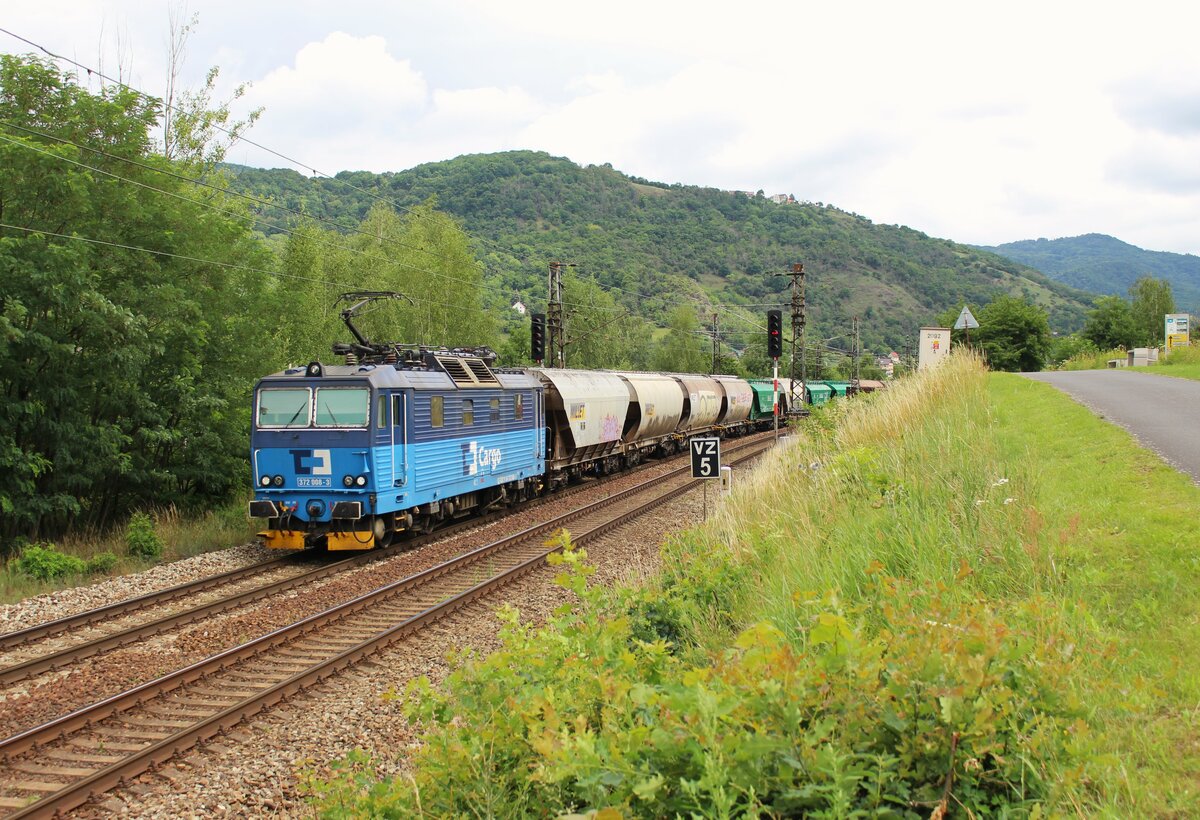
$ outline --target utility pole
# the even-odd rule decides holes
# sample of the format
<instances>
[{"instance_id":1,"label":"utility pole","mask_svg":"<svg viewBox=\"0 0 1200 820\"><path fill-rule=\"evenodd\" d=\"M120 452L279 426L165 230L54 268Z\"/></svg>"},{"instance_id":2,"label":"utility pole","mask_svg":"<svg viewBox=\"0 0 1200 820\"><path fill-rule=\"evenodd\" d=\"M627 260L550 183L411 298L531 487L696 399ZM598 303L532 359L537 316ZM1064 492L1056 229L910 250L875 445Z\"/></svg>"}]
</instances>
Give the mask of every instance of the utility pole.
<instances>
[{"instance_id":1,"label":"utility pole","mask_svg":"<svg viewBox=\"0 0 1200 820\"><path fill-rule=\"evenodd\" d=\"M552 367L565 368L565 316L562 301L562 267L575 267L575 263L553 261L549 263L548 282L547 313L547 360Z\"/></svg>"},{"instance_id":2,"label":"utility pole","mask_svg":"<svg viewBox=\"0 0 1200 820\"><path fill-rule=\"evenodd\" d=\"M789 406L794 407L797 402L796 366L797 362L797 343L799 347L801 393L799 397L801 406L809 404L809 392L807 386L807 361L805 337L806 315L805 274L803 263L794 263L790 273L777 273L776 276L790 276L792 280L791 313L792 332L790 378L791 385Z\"/></svg>"},{"instance_id":3,"label":"utility pole","mask_svg":"<svg viewBox=\"0 0 1200 820\"><path fill-rule=\"evenodd\" d=\"M860 333L859 316L853 316L853 333L854 337L853 350L853 377L851 387L852 394L857 394L860 389L860 360L861 356L860 341Z\"/></svg>"},{"instance_id":4,"label":"utility pole","mask_svg":"<svg viewBox=\"0 0 1200 820\"><path fill-rule=\"evenodd\" d=\"M713 328L712 335L713 341L711 374L714 375L718 372L719 352L719 327L718 312L713 312L712 317Z\"/></svg>"}]
</instances>

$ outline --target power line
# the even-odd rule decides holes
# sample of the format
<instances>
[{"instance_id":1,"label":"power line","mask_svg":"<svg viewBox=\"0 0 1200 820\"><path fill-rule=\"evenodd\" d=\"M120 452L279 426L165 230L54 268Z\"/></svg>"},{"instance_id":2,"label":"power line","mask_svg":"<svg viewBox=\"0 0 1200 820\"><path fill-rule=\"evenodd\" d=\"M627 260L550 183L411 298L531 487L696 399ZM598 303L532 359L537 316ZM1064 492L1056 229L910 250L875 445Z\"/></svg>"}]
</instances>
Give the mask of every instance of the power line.
<instances>
[{"instance_id":1,"label":"power line","mask_svg":"<svg viewBox=\"0 0 1200 820\"><path fill-rule=\"evenodd\" d=\"M253 215L235 211L147 184L140 181L45 150L29 143L0 135L0 140L117 180L195 205L213 210L239 220L247 220L252 223L276 228L281 232L293 237L298 233L294 230L277 226ZM474 282L440 272L402 262L394 263L409 270L473 287L481 287L506 293L509 289L497 284L490 284L484 281ZM51 135L16 126L20 130L41 136L46 136L80 149L93 151L103 156L126 161L135 166L154 171L160 170L146 164L134 162ZM355 233L413 250L426 250L358 229L350 229ZM364 256L371 256L365 251L316 238L315 242L327 247ZM621 312L625 308L564 302L567 306L612 312ZM178 174L163 172L170 176L184 181L195 182L224 194L224 189ZM254 201L271 204L253 197L248 198ZM7 121L0 120L0 124L11 126ZM425 301L430 304L443 304L434 302ZM447 259L435 254L436 258Z\"/></svg>"},{"instance_id":2,"label":"power line","mask_svg":"<svg viewBox=\"0 0 1200 820\"><path fill-rule=\"evenodd\" d=\"M191 198L126 177L116 173L38 148L27 142L13 139L0 135L1 140L76 166L117 179L121 181L190 203L217 211L233 218L248 220L255 224L276 229L290 236L296 235L297 231L276 225L253 215L230 210L201 200ZM254 197L231 192L203 181L155 168L147 164L136 162L62 138L0 120L0 124L18 129L35 135L48 137L80 149L94 152L103 156L127 162L137 167L160 172L177 179L195 183L222 193L232 193L255 202L273 207L282 207ZM473 287L483 287L501 292L509 290L498 284L490 284L484 281L475 282L406 263L396 262L400 267ZM363 230L350 228L353 233L408 249L425 252L445 261L451 261L431 251ZM368 256L364 251L339 245L320 239L315 239L319 244ZM333 222L338 227L345 227Z\"/></svg>"},{"instance_id":3,"label":"power line","mask_svg":"<svg viewBox=\"0 0 1200 820\"><path fill-rule=\"evenodd\" d=\"M214 122L214 128L239 142L255 147L313 174L344 186L420 219L430 219L424 212L401 204L395 200L351 183L244 136L234 132ZM222 189L199 180L131 161L124 158L116 157L132 164L239 197L267 207L272 207L351 231L389 242L408 249L429 254L449 262L447 258L425 248L409 245L390 238L386 238L328 220L308 215L287 206L269 202L247 194ZM35 48L52 58L72 65L88 74L162 105L165 109L177 111L179 107L168 104L165 100L140 90L76 60L59 54L40 44L0 26L0 32L8 35ZM429 274L447 280L507 293L512 289L498 284L494 285L486 282L471 282L434 271L409 265L403 265L408 269ZM529 259L492 240L464 231L468 238L499 250L526 264L530 263ZM605 285L593 277L589 277L597 286L606 291L615 291L642 299L664 298L666 294L653 295L612 285ZM747 324L765 330L763 326L741 314L734 312L732 304L710 304L715 308ZM618 307L611 308L568 303L563 302L564 306L580 307L617 312L625 309ZM41 134L48 137L111 157L111 155L97 149L79 145L53 135ZM293 236L293 231L250 217L256 224L264 224ZM132 180L127 181L173 196L179 196ZM39 133L10 123L4 123L31 133ZM122 179L126 178L98 169L92 169Z\"/></svg>"},{"instance_id":4,"label":"power line","mask_svg":"<svg viewBox=\"0 0 1200 820\"><path fill-rule=\"evenodd\" d=\"M66 157L60 156L27 143L0 135L0 141L8 142L91 171L192 204L207 208L237 219L244 219L256 224L269 224L252 215L241 213L163 189ZM400 262L394 263L410 270L470 286L485 285L481 282L477 283L438 272ZM340 245L321 239L314 239L317 243L331 248L369 257L369 253L360 249ZM295 235L295 231L284 228L279 229L285 233ZM374 236L365 232L369 236Z\"/></svg>"},{"instance_id":5,"label":"power line","mask_svg":"<svg viewBox=\"0 0 1200 820\"><path fill-rule=\"evenodd\" d=\"M116 248L232 269L264 274L276 277L310 282L342 290L348 287L347 283L342 283L291 274L250 266L197 257L81 236L74 234L67 234L41 229L4 223L0 223L0 229L8 229L22 231L31 234L48 236L91 244ZM463 305L437 301L418 296L412 297L413 301L421 304L460 309Z\"/></svg>"},{"instance_id":6,"label":"power line","mask_svg":"<svg viewBox=\"0 0 1200 820\"><path fill-rule=\"evenodd\" d=\"M244 270L279 277L300 280L340 288L346 287L339 283L243 265L206 259L103 240L10 224L0 223L0 228L23 231L32 234L38 234L99 245L147 253L154 255L218 266L223 268Z\"/></svg>"},{"instance_id":7,"label":"power line","mask_svg":"<svg viewBox=\"0 0 1200 820\"><path fill-rule=\"evenodd\" d=\"M210 183L198 178L191 177L128 158L119 156L94 147L77 143L57 135L24 126L5 120L0 120L0 124L35 136L53 140L146 170L209 189L227 196L233 196L261 206L278 209L300 217L326 224L338 229L386 241L399 247L429 254L441 259L447 258L435 252L420 246L407 244L388 237L381 237L353 226L344 225L334 220L308 213L240 191ZM286 233L293 234L288 229L265 222L263 224Z\"/></svg>"},{"instance_id":8,"label":"power line","mask_svg":"<svg viewBox=\"0 0 1200 820\"><path fill-rule=\"evenodd\" d=\"M326 172L322 171L242 135L237 134L217 123L212 123L212 127L239 142L256 147L293 165L347 187L378 201L386 203L418 218L427 218L423 213L407 206L402 205L394 200L355 185ZM54 59L68 63L86 72L90 76L95 76L114 85L161 104L166 110L177 111L179 107L168 104L165 100L142 91L102 72L68 57L56 53L42 45L19 35L7 29L0 27L0 31L41 51ZM516 258L528 264L529 260L491 240L467 233L468 237L509 253Z\"/></svg>"}]
</instances>

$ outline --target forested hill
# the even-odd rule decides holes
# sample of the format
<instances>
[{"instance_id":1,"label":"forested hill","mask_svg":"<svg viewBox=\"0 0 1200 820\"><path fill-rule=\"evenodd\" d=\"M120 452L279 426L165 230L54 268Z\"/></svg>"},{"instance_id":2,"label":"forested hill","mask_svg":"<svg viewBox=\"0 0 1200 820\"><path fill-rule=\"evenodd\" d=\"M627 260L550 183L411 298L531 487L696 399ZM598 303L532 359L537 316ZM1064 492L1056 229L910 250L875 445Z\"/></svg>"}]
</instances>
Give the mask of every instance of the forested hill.
<instances>
[{"instance_id":1,"label":"forested hill","mask_svg":"<svg viewBox=\"0 0 1200 820\"><path fill-rule=\"evenodd\" d=\"M983 249L1000 254L1022 264L1029 265L1068 285L1103 294L1125 295L1136 279L1147 275L1170 281L1179 308L1200 313L1200 256L1145 250L1104 234L1087 234L1071 238L1026 240Z\"/></svg>"},{"instance_id":2,"label":"forested hill","mask_svg":"<svg viewBox=\"0 0 1200 820\"><path fill-rule=\"evenodd\" d=\"M877 225L864 218L821 203L777 204L767 198L698 187L662 184L626 176L607 165L581 167L568 160L541 153L520 151L459 157L395 173L342 172L334 179L305 177L291 170L262 170L230 165L234 187L268 197L319 218L355 226L381 197L405 207L434 199L438 208L457 217L475 238L491 284L499 281L534 307L544 304L546 262L557 259L578 263L580 275L596 279L623 303L662 324L669 307L691 303L707 315L709 302L745 304L759 322L766 303L784 303L788 278L771 276L802 260L807 268L810 327L822 338L845 334L852 315L860 315L867 349L898 348L910 341L921 323L930 323L939 312L964 302L979 306L1001 292L1024 296L1046 307L1055 330L1070 330L1080 325L1089 297L999 256L898 226ZM728 332L750 333L749 324L726 311L721 321ZM261 214L286 226L294 215Z\"/></svg>"}]
</instances>

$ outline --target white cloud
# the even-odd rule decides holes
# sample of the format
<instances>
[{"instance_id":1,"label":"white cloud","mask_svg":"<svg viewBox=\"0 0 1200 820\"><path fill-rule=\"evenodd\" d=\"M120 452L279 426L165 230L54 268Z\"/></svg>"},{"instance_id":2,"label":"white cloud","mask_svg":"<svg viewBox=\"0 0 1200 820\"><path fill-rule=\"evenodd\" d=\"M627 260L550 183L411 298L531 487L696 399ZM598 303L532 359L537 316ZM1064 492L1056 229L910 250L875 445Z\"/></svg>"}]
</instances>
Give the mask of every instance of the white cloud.
<instances>
[{"instance_id":1,"label":"white cloud","mask_svg":"<svg viewBox=\"0 0 1200 820\"><path fill-rule=\"evenodd\" d=\"M942 0L821 4L768 0L736 6L714 0L611 0L603 8L552 1L418 0L385 8L359 0L343 0L333 13L325 4L212 1L204 5L188 62L198 70L220 63L223 83L256 80L248 102L267 107L251 138L325 170L398 170L464 153L528 147L662 181L785 193L835 204L881 222L907 224L931 234L990 245L1021 238L1101 231L1157 249L1200 251L1200 84L1200 56L1188 7L1166 0L1149 0L1120 14L1084 0L1013 0L1001 7ZM128 13L127 0L47 0L15 7L5 25L83 60L96 53L99 28L129 30L134 79L160 77L166 22ZM277 158L239 149L231 160L276 165ZM261 37L264 21L271 21L271 38Z\"/></svg>"},{"instance_id":2,"label":"white cloud","mask_svg":"<svg viewBox=\"0 0 1200 820\"><path fill-rule=\"evenodd\" d=\"M373 121L387 121L423 108L429 102L426 80L407 60L394 58L388 51L385 40L378 36L355 37L336 31L321 41L307 44L296 53L293 65L279 67L254 84L248 96L248 103L266 106L271 120L297 127L318 127L334 131L350 131L365 125L370 129Z\"/></svg>"}]
</instances>

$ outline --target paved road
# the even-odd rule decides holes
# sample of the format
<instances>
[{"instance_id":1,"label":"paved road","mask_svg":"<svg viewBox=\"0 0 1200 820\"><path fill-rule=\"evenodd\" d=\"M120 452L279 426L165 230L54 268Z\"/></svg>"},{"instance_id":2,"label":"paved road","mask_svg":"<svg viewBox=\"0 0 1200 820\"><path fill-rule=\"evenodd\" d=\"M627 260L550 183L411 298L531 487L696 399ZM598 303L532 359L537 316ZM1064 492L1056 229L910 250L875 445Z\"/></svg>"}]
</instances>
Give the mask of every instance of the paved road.
<instances>
[{"instance_id":1,"label":"paved road","mask_svg":"<svg viewBox=\"0 0 1200 820\"><path fill-rule=\"evenodd\" d=\"M1145 446L1154 451L1175 467L1190 475L1195 482L1200 483L1200 424L1197 419L1197 410L1200 406L1200 381L1114 369L1109 370L1049 372L1025 374L1028 378L1048 383L1067 393L1102 417L1128 430Z\"/></svg>"}]
</instances>

